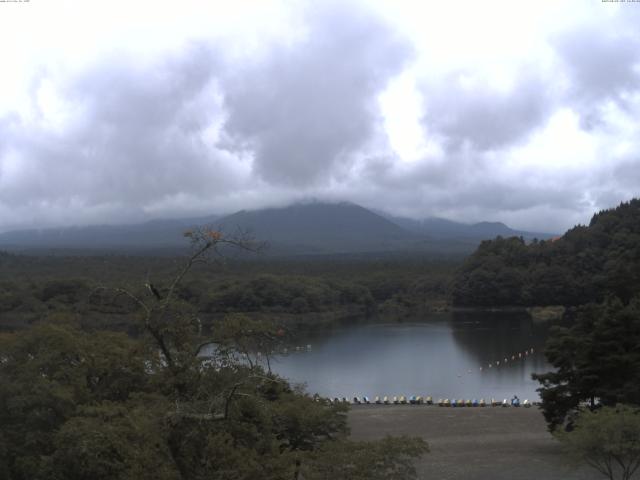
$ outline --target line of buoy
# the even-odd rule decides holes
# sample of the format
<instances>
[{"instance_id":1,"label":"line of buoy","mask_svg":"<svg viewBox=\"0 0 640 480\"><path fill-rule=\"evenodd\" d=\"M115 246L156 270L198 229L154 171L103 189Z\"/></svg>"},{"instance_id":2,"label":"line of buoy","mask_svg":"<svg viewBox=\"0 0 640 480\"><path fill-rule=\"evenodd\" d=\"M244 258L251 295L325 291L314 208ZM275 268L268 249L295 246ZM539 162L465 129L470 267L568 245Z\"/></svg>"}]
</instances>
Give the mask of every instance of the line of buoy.
<instances>
[{"instance_id":1,"label":"line of buoy","mask_svg":"<svg viewBox=\"0 0 640 480\"><path fill-rule=\"evenodd\" d=\"M533 347L531 347L523 352L519 352L510 356L507 356L502 359L495 360L494 362L488 362L486 365L489 370L495 367L499 367L501 364L505 365L509 363L509 361L516 361L520 359L525 358L534 353L535 351ZM484 366L480 366L478 371L482 372L484 370ZM468 373L470 374L473 372L469 369ZM462 377L459 373L457 377Z\"/></svg>"},{"instance_id":2,"label":"line of buoy","mask_svg":"<svg viewBox=\"0 0 640 480\"><path fill-rule=\"evenodd\" d=\"M289 348L288 347L284 347L278 352L277 353L283 355L289 354L290 353L294 351L298 352L305 351L312 351L312 347L311 343L303 346L297 346ZM276 352L271 352L272 355L276 353Z\"/></svg>"}]
</instances>

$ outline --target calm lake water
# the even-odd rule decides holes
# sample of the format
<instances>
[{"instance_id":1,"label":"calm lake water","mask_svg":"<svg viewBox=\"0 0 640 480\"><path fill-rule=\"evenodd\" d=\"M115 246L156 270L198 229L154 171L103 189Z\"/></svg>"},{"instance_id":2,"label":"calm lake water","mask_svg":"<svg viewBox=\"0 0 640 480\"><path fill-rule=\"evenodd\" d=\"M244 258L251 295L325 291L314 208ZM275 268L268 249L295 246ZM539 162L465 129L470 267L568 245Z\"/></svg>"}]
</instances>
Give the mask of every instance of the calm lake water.
<instances>
[{"instance_id":1,"label":"calm lake water","mask_svg":"<svg viewBox=\"0 0 640 480\"><path fill-rule=\"evenodd\" d=\"M531 380L531 373L542 373L551 369L542 353L548 326L535 324L526 314L464 313L434 314L418 322L404 323L355 325L307 336L299 340L300 350L290 349L290 353L272 360L272 370L296 383L305 383L309 392L331 397L416 395L450 398L511 398L515 393L522 399L538 400L538 383Z\"/></svg>"}]
</instances>

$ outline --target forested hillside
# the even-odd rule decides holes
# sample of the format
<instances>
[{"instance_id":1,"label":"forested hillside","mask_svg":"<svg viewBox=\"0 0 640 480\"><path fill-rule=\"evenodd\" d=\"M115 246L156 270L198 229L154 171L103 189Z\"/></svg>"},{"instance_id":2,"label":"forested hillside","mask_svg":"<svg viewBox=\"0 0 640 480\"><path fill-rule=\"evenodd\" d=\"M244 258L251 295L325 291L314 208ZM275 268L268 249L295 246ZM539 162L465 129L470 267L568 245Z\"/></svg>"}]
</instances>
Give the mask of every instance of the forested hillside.
<instances>
[{"instance_id":1,"label":"forested hillside","mask_svg":"<svg viewBox=\"0 0 640 480\"><path fill-rule=\"evenodd\" d=\"M214 268L198 264L177 291L178 296L197 310L206 324L229 313L244 313L261 318L277 318L281 324L306 328L321 328L329 324L355 318L362 319L377 316L399 318L447 304L451 279L460 260L419 256L382 255L371 257L312 256L293 260L258 258L250 260L230 259ZM129 331L136 322L127 309L123 309L97 294L97 288L130 285L143 296L149 295L144 286L145 281L151 281L161 294L165 292L183 257L122 256L118 255L84 256L23 256L0 251L0 330L21 328L47 319L61 316L79 318L85 328L103 328Z\"/></svg>"},{"instance_id":2,"label":"forested hillside","mask_svg":"<svg viewBox=\"0 0 640 480\"><path fill-rule=\"evenodd\" d=\"M482 242L478 248L465 262L458 272L453 285L452 297L454 305L465 306L481 306L578 305L594 301L602 301L607 295L614 295L626 302L640 290L640 198L620 204L617 208L602 211L594 215L588 226L577 226L569 230L561 238L545 241L534 241L528 244L521 238L499 238Z\"/></svg>"}]
</instances>

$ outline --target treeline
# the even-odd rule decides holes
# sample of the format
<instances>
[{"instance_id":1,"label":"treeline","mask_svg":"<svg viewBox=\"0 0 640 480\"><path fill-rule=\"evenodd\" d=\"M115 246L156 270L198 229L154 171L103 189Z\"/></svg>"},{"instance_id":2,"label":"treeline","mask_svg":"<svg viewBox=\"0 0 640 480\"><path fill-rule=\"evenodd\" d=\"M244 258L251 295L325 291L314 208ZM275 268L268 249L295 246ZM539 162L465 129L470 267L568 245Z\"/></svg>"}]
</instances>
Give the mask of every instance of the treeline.
<instances>
[{"instance_id":1,"label":"treeline","mask_svg":"<svg viewBox=\"0 0 640 480\"><path fill-rule=\"evenodd\" d=\"M574 306L592 302L600 302L609 295L616 296L626 303L640 290L640 199L632 200L621 204L616 208L602 211L594 215L589 226L575 226L559 239L544 241L534 241L527 245L522 238L499 238L483 242L458 271L452 287L452 300L454 305L467 306L511 306L556 305Z\"/></svg>"},{"instance_id":2,"label":"treeline","mask_svg":"<svg viewBox=\"0 0 640 480\"><path fill-rule=\"evenodd\" d=\"M294 322L311 326L320 315L330 319L361 317L366 319L376 315L408 315L414 311L447 305L451 279L458 262L426 258L410 259L392 257L379 259L317 259L266 261L259 258L253 261L237 260L215 265L198 265L177 291L179 298L198 311L205 321L232 313L248 313L263 316L283 316ZM81 318L87 327L124 329L133 322L126 301L104 295L102 287L108 288L126 286L143 298L152 294L144 285L150 282L161 296L165 294L179 266L180 258L127 256L64 257L32 257L0 253L0 325L10 329L28 325L50 317L63 316Z\"/></svg>"}]
</instances>

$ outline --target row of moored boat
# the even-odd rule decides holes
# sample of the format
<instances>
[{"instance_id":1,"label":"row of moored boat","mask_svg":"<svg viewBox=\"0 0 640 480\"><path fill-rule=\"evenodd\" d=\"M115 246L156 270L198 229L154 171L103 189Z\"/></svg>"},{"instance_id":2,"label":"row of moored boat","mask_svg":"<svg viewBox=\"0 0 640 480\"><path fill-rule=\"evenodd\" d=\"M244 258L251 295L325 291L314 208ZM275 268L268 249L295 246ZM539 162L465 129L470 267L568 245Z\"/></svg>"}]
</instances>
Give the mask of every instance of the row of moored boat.
<instances>
[{"instance_id":1,"label":"row of moored boat","mask_svg":"<svg viewBox=\"0 0 640 480\"><path fill-rule=\"evenodd\" d=\"M377 396L372 399L366 396L359 397L355 395L352 399L335 397L331 402L336 403L361 404L382 404L386 405L395 404L406 404L417 405L421 404L428 405L437 405L443 407L485 407L490 406L495 407L499 406L506 407L530 407L533 403L526 399L522 403L518 397L515 397L510 400L504 399L501 401L494 398L487 402L484 398L478 399L439 399L436 401L430 396L425 397L417 396L406 397L406 396L381 397Z\"/></svg>"}]
</instances>

